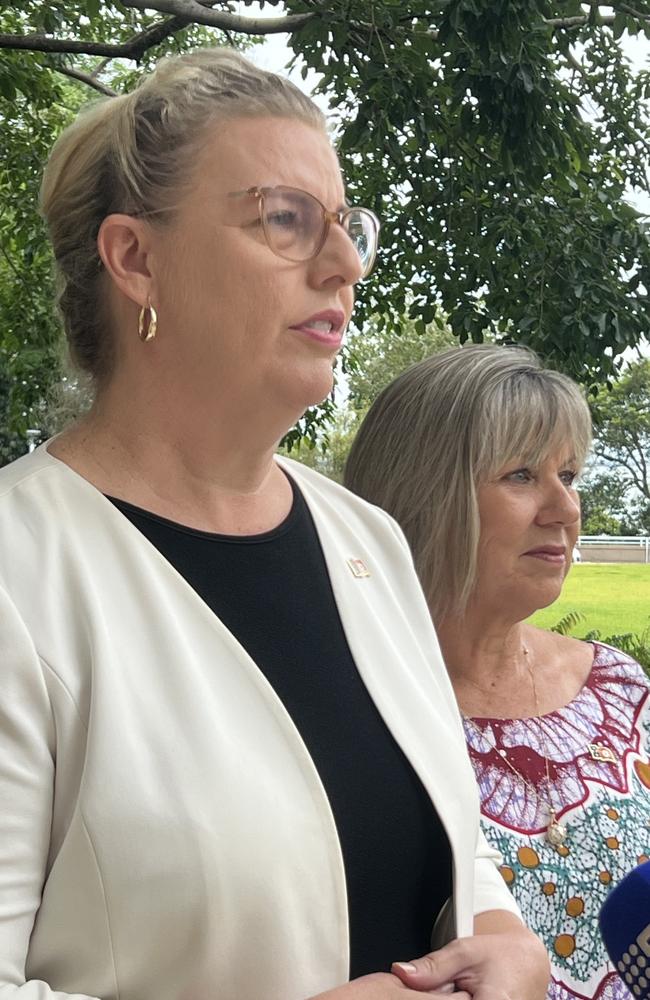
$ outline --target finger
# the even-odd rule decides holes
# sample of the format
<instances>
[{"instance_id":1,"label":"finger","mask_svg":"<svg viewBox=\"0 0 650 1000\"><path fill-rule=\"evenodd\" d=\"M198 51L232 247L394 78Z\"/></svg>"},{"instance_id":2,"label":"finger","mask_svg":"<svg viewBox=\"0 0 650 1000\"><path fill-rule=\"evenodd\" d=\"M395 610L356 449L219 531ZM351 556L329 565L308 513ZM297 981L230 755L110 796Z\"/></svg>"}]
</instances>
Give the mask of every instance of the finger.
<instances>
[{"instance_id":1,"label":"finger","mask_svg":"<svg viewBox=\"0 0 650 1000\"><path fill-rule=\"evenodd\" d=\"M448 1000L450 993L448 992L442 992L438 989L434 990L428 990L420 995L425 995L443 1000ZM456 991L452 988L453 1000L477 1000L471 996L471 995L464 991ZM486 1000L493 1000L493 998L486 998Z\"/></svg>"},{"instance_id":2,"label":"finger","mask_svg":"<svg viewBox=\"0 0 650 1000\"><path fill-rule=\"evenodd\" d=\"M472 954L466 943L467 938L452 942L439 950L408 962L395 962L391 968L392 973L414 989L429 990L447 988L472 966Z\"/></svg>"}]
</instances>

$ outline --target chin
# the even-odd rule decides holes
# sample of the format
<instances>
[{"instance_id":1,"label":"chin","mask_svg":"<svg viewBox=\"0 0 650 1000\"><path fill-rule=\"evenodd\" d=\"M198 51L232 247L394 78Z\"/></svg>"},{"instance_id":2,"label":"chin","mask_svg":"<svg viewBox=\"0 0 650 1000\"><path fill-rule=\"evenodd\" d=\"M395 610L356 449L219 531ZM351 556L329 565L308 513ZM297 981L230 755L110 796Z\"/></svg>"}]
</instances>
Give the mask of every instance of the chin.
<instances>
[{"instance_id":1,"label":"chin","mask_svg":"<svg viewBox=\"0 0 650 1000\"><path fill-rule=\"evenodd\" d=\"M561 595L562 587L559 586L552 589L549 588L535 595L535 600L530 603L534 605L530 614L533 614L538 611L546 608L552 605Z\"/></svg>"},{"instance_id":2,"label":"chin","mask_svg":"<svg viewBox=\"0 0 650 1000\"><path fill-rule=\"evenodd\" d=\"M301 408L301 412L324 401L332 392L334 384L334 378L331 363L330 362L311 369L307 372L301 372L291 384L288 390L287 398L295 400L296 406Z\"/></svg>"}]
</instances>

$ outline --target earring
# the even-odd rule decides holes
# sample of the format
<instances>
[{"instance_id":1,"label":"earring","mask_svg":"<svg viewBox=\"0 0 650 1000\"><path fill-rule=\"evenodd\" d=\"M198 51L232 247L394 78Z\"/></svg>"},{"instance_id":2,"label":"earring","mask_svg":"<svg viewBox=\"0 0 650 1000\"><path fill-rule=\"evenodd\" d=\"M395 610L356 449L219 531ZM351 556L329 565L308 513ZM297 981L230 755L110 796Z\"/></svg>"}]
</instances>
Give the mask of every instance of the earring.
<instances>
[{"instance_id":1,"label":"earring","mask_svg":"<svg viewBox=\"0 0 650 1000\"><path fill-rule=\"evenodd\" d=\"M139 338L143 342L151 341L155 338L157 331L157 312L149 300L147 306L142 307L139 314L138 331ZM147 312L149 315L147 324L146 320Z\"/></svg>"}]
</instances>

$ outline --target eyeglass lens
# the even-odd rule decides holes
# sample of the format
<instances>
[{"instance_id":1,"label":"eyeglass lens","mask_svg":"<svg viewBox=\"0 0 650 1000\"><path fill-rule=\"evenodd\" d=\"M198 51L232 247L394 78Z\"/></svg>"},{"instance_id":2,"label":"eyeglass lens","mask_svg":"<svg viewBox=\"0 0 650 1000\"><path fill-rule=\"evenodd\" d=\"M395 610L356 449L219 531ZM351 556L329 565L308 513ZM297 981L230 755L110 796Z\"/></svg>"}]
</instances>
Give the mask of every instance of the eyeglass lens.
<instances>
[{"instance_id":1,"label":"eyeglass lens","mask_svg":"<svg viewBox=\"0 0 650 1000\"><path fill-rule=\"evenodd\" d=\"M308 193L292 189L277 188L264 190L263 215L264 228L270 248L281 257L295 261L308 260L317 254L322 245L326 223L320 203ZM376 226L371 215L362 209L351 209L344 217L343 226L360 256L364 277L371 267L376 247Z\"/></svg>"}]
</instances>

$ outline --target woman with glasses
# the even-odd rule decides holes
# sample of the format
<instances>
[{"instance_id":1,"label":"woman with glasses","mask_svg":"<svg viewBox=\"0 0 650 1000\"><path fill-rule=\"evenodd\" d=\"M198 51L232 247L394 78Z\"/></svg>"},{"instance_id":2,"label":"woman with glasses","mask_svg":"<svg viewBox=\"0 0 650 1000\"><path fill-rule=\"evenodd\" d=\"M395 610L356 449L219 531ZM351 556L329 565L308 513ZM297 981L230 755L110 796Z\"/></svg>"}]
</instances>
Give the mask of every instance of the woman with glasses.
<instances>
[{"instance_id":1,"label":"woman with glasses","mask_svg":"<svg viewBox=\"0 0 650 1000\"><path fill-rule=\"evenodd\" d=\"M163 61L135 92L91 106L57 141L43 179L42 204L60 276L60 305L72 357L95 383L94 405L80 421L0 473L0 663L0 981L4 1000L63 1000L68 995L116 1000L388 1000L456 991L460 1000L540 1000L547 969L539 942L525 930L479 831L476 791L433 630L402 537L387 516L296 463L274 457L276 444L305 410L331 392L333 366L352 309L354 284L371 271L379 224L371 211L347 205L337 160L318 109L286 80L255 68L235 52L206 50Z\"/></svg>"}]
</instances>

